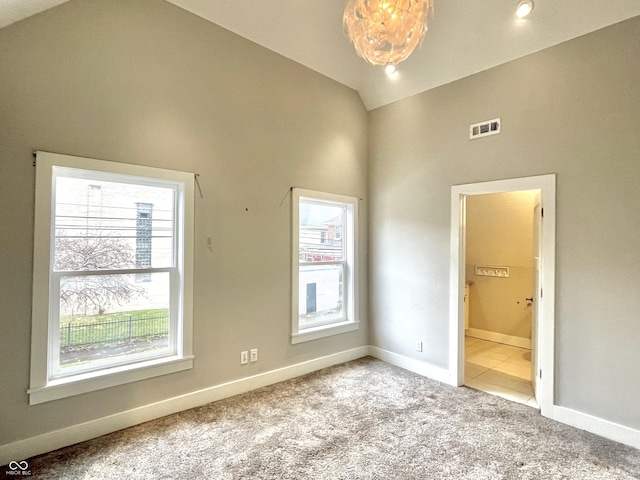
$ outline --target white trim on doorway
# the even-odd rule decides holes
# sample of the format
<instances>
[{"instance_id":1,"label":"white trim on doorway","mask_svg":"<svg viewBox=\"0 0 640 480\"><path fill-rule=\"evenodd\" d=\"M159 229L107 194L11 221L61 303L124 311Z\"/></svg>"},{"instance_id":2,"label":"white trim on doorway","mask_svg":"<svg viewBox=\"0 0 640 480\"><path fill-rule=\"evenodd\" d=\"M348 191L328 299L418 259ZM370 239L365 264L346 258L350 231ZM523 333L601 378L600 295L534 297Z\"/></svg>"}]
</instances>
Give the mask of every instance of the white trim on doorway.
<instances>
[{"instance_id":1,"label":"white trim on doorway","mask_svg":"<svg viewBox=\"0 0 640 480\"><path fill-rule=\"evenodd\" d=\"M538 326L538 344L533 346L537 349L539 364L537 375L537 399L542 415L550 417L553 413L554 398L555 294L555 236L556 214L556 180L555 174L536 176L451 186L451 244L450 267L449 372L449 384L459 386L464 383L464 313L466 201L466 197L472 195L512 192L527 190L540 190L543 215L541 222L541 259L540 263L541 291L537 293L540 298L540 314Z\"/></svg>"}]
</instances>

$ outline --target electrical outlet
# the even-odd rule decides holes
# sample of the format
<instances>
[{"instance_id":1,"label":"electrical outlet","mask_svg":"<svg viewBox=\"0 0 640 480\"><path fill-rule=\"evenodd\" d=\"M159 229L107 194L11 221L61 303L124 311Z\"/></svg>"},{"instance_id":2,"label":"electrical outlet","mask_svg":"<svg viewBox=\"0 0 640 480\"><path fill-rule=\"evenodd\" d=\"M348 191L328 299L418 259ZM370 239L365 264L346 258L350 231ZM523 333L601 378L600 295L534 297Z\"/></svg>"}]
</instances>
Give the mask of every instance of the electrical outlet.
<instances>
[{"instance_id":1,"label":"electrical outlet","mask_svg":"<svg viewBox=\"0 0 640 480\"><path fill-rule=\"evenodd\" d=\"M421 352L423 351L423 345L422 341L417 341L416 344L416 351Z\"/></svg>"},{"instance_id":2,"label":"electrical outlet","mask_svg":"<svg viewBox=\"0 0 640 480\"><path fill-rule=\"evenodd\" d=\"M250 361L253 362L257 362L258 358L258 350L256 349L251 349L250 352Z\"/></svg>"},{"instance_id":3,"label":"electrical outlet","mask_svg":"<svg viewBox=\"0 0 640 480\"><path fill-rule=\"evenodd\" d=\"M243 364L247 364L248 362L248 351L242 351L241 354L241 358L240 363Z\"/></svg>"}]
</instances>

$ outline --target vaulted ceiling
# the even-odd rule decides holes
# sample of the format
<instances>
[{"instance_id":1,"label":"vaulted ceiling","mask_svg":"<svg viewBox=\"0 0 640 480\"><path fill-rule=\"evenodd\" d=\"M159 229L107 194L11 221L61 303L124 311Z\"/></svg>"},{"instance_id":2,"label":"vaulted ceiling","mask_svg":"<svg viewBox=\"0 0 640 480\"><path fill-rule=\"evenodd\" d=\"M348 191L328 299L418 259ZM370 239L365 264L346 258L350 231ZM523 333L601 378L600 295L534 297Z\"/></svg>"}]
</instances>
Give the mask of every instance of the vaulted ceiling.
<instances>
[{"instance_id":1,"label":"vaulted ceiling","mask_svg":"<svg viewBox=\"0 0 640 480\"><path fill-rule=\"evenodd\" d=\"M514 14L517 0L435 0L435 16L430 19L428 32L421 48L399 65L397 75L388 77L382 68L371 66L357 56L342 30L342 16L345 0L276 0L249 2L233 0L167 0L174 4L312 69L358 91L367 109L372 109L515 59L640 14L640 0L536 0L533 12L526 19L517 19ZM67 0L3 0L0 4L0 28L62 3Z\"/></svg>"}]
</instances>

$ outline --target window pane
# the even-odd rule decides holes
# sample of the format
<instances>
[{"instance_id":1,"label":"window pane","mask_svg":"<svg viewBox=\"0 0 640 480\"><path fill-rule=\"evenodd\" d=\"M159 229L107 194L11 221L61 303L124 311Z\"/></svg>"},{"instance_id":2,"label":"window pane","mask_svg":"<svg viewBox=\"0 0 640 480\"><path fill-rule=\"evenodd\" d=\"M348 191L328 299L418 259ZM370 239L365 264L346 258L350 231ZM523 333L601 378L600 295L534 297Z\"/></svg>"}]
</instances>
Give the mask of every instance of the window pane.
<instances>
[{"instance_id":1,"label":"window pane","mask_svg":"<svg viewBox=\"0 0 640 480\"><path fill-rule=\"evenodd\" d=\"M174 189L168 187L122 183L95 179L58 176L56 177L55 202L55 270L60 271L142 268L154 267L159 268L172 266Z\"/></svg>"},{"instance_id":2,"label":"window pane","mask_svg":"<svg viewBox=\"0 0 640 480\"><path fill-rule=\"evenodd\" d=\"M62 276L60 286L59 358L60 368L57 374L75 373L117 363L124 363L173 353L169 343L169 311L170 273L148 273L149 280L141 284L134 275L108 275Z\"/></svg>"},{"instance_id":3,"label":"window pane","mask_svg":"<svg viewBox=\"0 0 640 480\"><path fill-rule=\"evenodd\" d=\"M344 260L343 245L343 232L344 207L300 202L299 211L299 259L300 263L321 262L340 261Z\"/></svg>"},{"instance_id":4,"label":"window pane","mask_svg":"<svg viewBox=\"0 0 640 480\"><path fill-rule=\"evenodd\" d=\"M343 264L325 265L315 265L301 264L299 272L299 325L300 329L308 328L313 326L341 321L345 318L344 309L344 298L343 283L344 271Z\"/></svg>"}]
</instances>

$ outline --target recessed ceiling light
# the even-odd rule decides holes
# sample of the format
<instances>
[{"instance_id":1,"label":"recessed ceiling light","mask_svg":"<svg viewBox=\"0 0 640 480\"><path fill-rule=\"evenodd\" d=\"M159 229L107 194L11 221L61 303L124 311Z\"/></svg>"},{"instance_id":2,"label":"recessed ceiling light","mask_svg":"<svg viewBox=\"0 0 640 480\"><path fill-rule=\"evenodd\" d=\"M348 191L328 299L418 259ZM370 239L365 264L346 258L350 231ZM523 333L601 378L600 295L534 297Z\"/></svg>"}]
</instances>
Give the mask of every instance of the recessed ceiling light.
<instances>
[{"instance_id":1,"label":"recessed ceiling light","mask_svg":"<svg viewBox=\"0 0 640 480\"><path fill-rule=\"evenodd\" d=\"M534 7L534 3L533 0L522 0L517 4L516 11L516 16L519 18L523 18L530 14Z\"/></svg>"}]
</instances>

